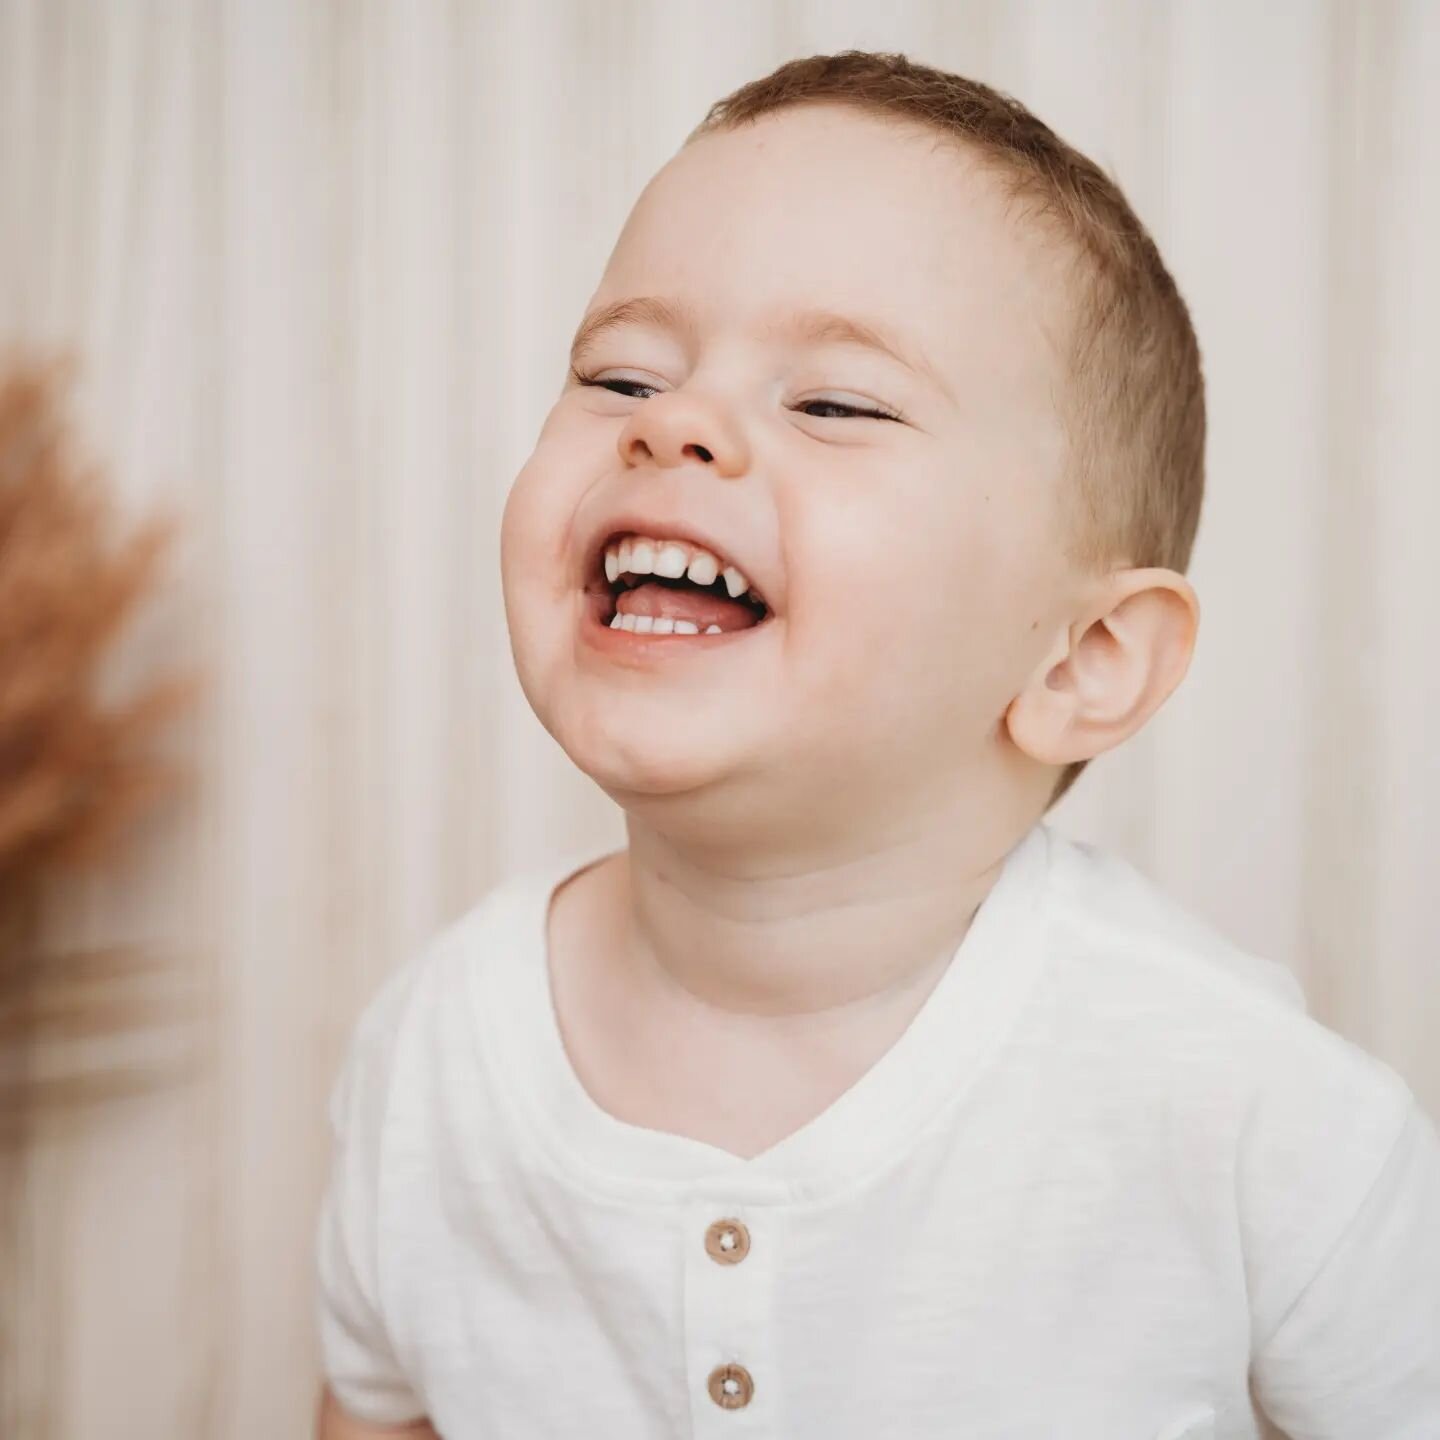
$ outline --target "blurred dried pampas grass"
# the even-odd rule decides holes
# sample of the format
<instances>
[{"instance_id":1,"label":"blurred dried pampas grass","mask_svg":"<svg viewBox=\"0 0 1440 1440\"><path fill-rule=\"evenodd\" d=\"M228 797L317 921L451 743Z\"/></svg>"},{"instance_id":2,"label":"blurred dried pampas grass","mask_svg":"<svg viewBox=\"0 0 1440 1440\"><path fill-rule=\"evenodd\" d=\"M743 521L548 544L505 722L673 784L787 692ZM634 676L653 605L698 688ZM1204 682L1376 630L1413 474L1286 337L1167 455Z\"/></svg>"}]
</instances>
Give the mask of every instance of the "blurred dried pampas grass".
<instances>
[{"instance_id":1,"label":"blurred dried pampas grass","mask_svg":"<svg viewBox=\"0 0 1440 1440\"><path fill-rule=\"evenodd\" d=\"M47 950L41 922L44 902L67 872L112 859L140 812L174 788L180 776L157 753L162 731L195 693L194 678L167 676L123 697L107 696L105 668L119 635L157 588L174 525L156 519L124 531L100 474L76 457L64 407L73 364L16 359L0 368L0 1139L13 1138L38 1116L151 1083L154 1071L122 1062L94 1065L107 1042L155 1021L154 981L165 962L131 949Z\"/></svg>"}]
</instances>

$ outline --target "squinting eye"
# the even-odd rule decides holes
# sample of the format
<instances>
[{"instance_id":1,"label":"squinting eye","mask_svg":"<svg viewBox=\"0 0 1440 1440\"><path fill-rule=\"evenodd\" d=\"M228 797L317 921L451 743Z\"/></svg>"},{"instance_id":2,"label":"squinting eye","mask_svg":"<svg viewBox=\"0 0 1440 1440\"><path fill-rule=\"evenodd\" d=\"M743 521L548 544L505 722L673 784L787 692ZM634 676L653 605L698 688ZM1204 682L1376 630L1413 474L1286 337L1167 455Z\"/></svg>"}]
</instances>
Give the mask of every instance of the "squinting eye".
<instances>
[{"instance_id":1,"label":"squinting eye","mask_svg":"<svg viewBox=\"0 0 1440 1440\"><path fill-rule=\"evenodd\" d=\"M868 418L903 423L903 418L899 413L883 408L868 408L826 399L806 401L796 409L809 414L813 407L820 407L832 413L817 415L812 418L832 419L841 418ZM649 396L632 393L638 390L659 393L657 388L644 382L615 378L602 379L595 375L585 375L572 368L571 376L579 386L603 388L627 398L644 399Z\"/></svg>"},{"instance_id":2,"label":"squinting eye","mask_svg":"<svg viewBox=\"0 0 1440 1440\"><path fill-rule=\"evenodd\" d=\"M630 398L648 398L644 396L634 396L628 390L615 387L631 387L635 389L654 391L655 387L640 382L621 379L599 379L592 375L588 376L572 369L571 374L576 383L582 386L603 388Z\"/></svg>"},{"instance_id":3,"label":"squinting eye","mask_svg":"<svg viewBox=\"0 0 1440 1440\"><path fill-rule=\"evenodd\" d=\"M843 413L836 415L822 415L814 418L839 418L856 417L898 421L902 418L896 413L881 409L871 409L849 405L843 402L823 399L805 402L798 408L808 413L811 406L818 406Z\"/></svg>"}]
</instances>

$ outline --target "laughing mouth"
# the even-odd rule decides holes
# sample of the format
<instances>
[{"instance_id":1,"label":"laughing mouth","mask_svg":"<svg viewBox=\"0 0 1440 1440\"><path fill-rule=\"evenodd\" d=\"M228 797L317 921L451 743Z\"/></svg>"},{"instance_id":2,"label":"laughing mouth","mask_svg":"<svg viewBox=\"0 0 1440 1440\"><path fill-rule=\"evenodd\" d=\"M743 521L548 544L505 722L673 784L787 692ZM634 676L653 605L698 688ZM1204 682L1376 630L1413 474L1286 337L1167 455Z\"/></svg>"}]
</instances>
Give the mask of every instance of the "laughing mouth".
<instances>
[{"instance_id":1,"label":"laughing mouth","mask_svg":"<svg viewBox=\"0 0 1440 1440\"><path fill-rule=\"evenodd\" d=\"M773 613L742 571L700 546L682 540L625 533L610 537L597 556L589 591L604 602L596 611L598 620L609 628L644 635L711 635L755 628L770 619Z\"/></svg>"}]
</instances>

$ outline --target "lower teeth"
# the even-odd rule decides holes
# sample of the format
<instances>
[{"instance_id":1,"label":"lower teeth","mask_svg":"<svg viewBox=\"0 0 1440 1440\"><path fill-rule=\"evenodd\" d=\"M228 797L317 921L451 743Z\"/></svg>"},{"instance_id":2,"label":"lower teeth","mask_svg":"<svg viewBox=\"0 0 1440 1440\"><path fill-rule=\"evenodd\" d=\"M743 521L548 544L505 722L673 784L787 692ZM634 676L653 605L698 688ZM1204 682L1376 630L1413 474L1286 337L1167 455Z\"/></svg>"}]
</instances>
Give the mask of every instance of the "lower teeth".
<instances>
[{"instance_id":1,"label":"lower teeth","mask_svg":"<svg viewBox=\"0 0 1440 1440\"><path fill-rule=\"evenodd\" d=\"M689 621L643 615L621 614L617 612L609 623L610 629L622 629L633 633L678 634L701 634L698 625ZM702 633L711 634L722 633L720 626L712 624Z\"/></svg>"}]
</instances>

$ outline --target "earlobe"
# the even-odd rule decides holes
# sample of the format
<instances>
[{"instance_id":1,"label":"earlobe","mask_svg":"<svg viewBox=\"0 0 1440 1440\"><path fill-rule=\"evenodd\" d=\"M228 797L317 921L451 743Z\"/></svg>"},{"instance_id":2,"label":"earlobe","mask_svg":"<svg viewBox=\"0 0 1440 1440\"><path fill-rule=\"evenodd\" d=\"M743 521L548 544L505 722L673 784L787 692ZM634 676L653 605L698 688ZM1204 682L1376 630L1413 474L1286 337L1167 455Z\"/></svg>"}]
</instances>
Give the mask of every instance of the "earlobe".
<instances>
[{"instance_id":1,"label":"earlobe","mask_svg":"<svg viewBox=\"0 0 1440 1440\"><path fill-rule=\"evenodd\" d=\"M1198 602L1188 581L1176 571L1160 568L1125 570L1108 580L1104 599L1064 631L1008 708L1004 719L1012 742L1038 763L1055 766L1091 759L1117 746L1141 728L1179 684L1189 666L1198 627Z\"/></svg>"},{"instance_id":2,"label":"earlobe","mask_svg":"<svg viewBox=\"0 0 1440 1440\"><path fill-rule=\"evenodd\" d=\"M1076 719L1079 699L1075 673L1071 663L1071 628L1067 627L1061 641L1046 657L1008 708L1005 719L1013 743L1028 756L1042 764L1059 766L1084 757L1077 748Z\"/></svg>"}]
</instances>

